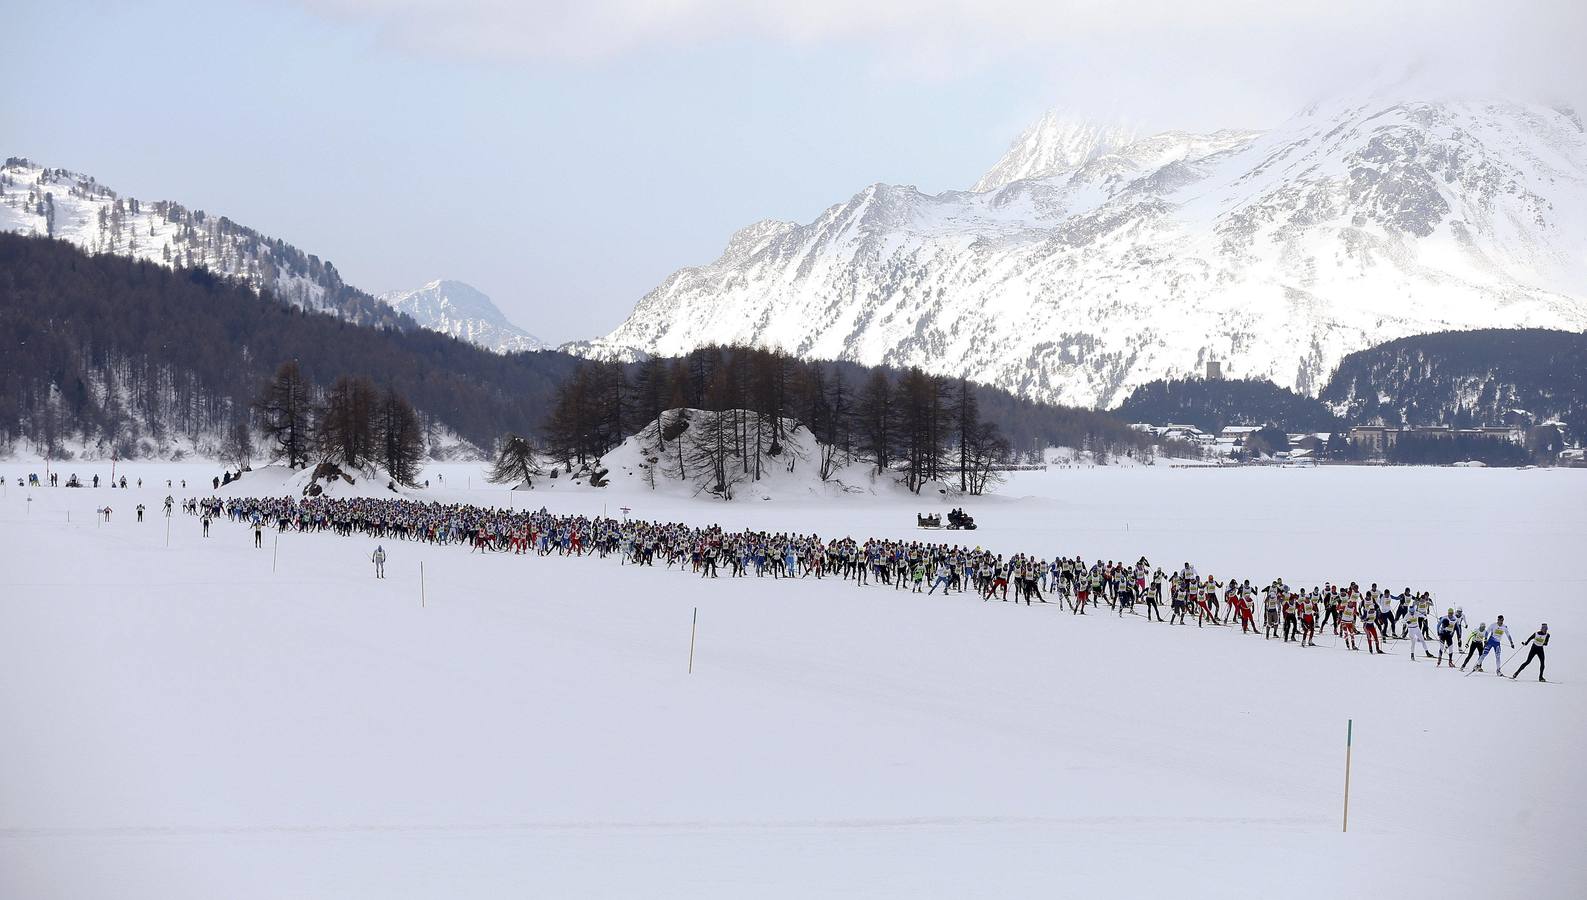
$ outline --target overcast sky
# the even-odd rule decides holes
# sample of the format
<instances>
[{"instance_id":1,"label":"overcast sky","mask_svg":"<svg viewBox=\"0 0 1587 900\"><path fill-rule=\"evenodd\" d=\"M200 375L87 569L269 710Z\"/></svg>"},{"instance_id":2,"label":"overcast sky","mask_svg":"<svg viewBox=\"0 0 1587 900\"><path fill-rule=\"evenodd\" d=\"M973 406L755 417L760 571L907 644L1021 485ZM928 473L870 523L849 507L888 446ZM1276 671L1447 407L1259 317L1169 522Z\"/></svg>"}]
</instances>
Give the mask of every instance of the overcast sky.
<instances>
[{"instance_id":1,"label":"overcast sky","mask_svg":"<svg viewBox=\"0 0 1587 900\"><path fill-rule=\"evenodd\" d=\"M452 277L484 289L517 323L553 342L593 336L612 329L642 295L674 269L715 259L733 230L763 217L807 221L871 182L909 183L931 192L969 186L1046 107L1158 128L1269 127L1310 101L1413 72L1420 82L1453 92L1499 94L1583 105L1587 4L1577 0L1369 0L1297 3L1245 0L815 0L760 5L742 0L334 0L105 3L52 0L7 11L0 118L6 153L89 173L127 195L179 201L236 219L333 261L352 284L376 292Z\"/></svg>"}]
</instances>

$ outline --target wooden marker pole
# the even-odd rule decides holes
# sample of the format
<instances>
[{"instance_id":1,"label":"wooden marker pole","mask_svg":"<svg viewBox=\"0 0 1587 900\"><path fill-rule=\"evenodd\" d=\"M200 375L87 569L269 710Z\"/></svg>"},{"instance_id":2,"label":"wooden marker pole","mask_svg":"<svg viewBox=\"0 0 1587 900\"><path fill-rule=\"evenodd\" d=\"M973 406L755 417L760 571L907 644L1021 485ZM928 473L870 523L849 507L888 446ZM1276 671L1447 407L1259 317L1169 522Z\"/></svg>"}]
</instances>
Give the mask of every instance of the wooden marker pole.
<instances>
[{"instance_id":1,"label":"wooden marker pole","mask_svg":"<svg viewBox=\"0 0 1587 900\"><path fill-rule=\"evenodd\" d=\"M272 573L274 574L277 569L277 562L279 543L279 529L274 538L272 557Z\"/></svg>"},{"instance_id":2,"label":"wooden marker pole","mask_svg":"<svg viewBox=\"0 0 1587 900\"><path fill-rule=\"evenodd\" d=\"M421 559L420 566L421 598L421 608L425 608L426 604L424 578L424 565Z\"/></svg>"},{"instance_id":3,"label":"wooden marker pole","mask_svg":"<svg viewBox=\"0 0 1587 900\"><path fill-rule=\"evenodd\" d=\"M169 546L170 533L171 523L171 519L168 515L167 518L166 540L165 544L168 549Z\"/></svg>"},{"instance_id":4,"label":"wooden marker pole","mask_svg":"<svg viewBox=\"0 0 1587 900\"><path fill-rule=\"evenodd\" d=\"M691 625L691 635L688 666L688 673L692 675L692 662L694 654L697 627L698 609L694 607Z\"/></svg>"},{"instance_id":5,"label":"wooden marker pole","mask_svg":"<svg viewBox=\"0 0 1587 900\"><path fill-rule=\"evenodd\" d=\"M1347 745L1343 816L1342 831L1347 833L1348 827L1349 792L1351 760L1351 754L1353 739L1353 720L1347 720Z\"/></svg>"}]
</instances>

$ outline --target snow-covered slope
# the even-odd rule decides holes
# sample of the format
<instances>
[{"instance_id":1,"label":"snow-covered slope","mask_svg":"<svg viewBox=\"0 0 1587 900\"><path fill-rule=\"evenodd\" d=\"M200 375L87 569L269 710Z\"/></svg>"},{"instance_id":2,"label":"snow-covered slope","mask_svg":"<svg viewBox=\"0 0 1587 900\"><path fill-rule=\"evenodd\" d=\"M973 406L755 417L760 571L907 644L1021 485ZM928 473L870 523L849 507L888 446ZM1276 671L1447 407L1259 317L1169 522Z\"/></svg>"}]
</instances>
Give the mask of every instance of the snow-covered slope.
<instances>
[{"instance_id":1,"label":"snow-covered slope","mask_svg":"<svg viewBox=\"0 0 1587 900\"><path fill-rule=\"evenodd\" d=\"M1099 157L1124 149L1140 136L1134 126L1123 124L1104 125L1049 111L1012 144L1002 159L977 182L972 190L978 192L994 190L1017 180L1049 176L1077 168Z\"/></svg>"},{"instance_id":2,"label":"snow-covered slope","mask_svg":"<svg viewBox=\"0 0 1587 900\"><path fill-rule=\"evenodd\" d=\"M547 349L546 343L509 321L486 294L463 282L452 280L434 280L415 290L386 292L378 295L379 299L411 317L423 327L460 338L483 348L502 353Z\"/></svg>"},{"instance_id":3,"label":"snow-covered slope","mask_svg":"<svg viewBox=\"0 0 1587 900\"><path fill-rule=\"evenodd\" d=\"M302 308L329 313L360 324L402 326L401 319L369 295L346 284L332 264L276 238L269 237L229 219L168 201L145 201L122 195L85 174L41 166L23 158L11 157L0 171L0 230L58 238L72 243L91 253L111 253L173 266L201 268L243 281L256 290L268 290L282 300Z\"/></svg>"},{"instance_id":4,"label":"snow-covered slope","mask_svg":"<svg viewBox=\"0 0 1587 900\"><path fill-rule=\"evenodd\" d=\"M710 265L680 269L641 300L626 322L603 339L568 348L592 355L676 354L706 343L776 346L803 356L922 367L934 373L964 375L1038 399L1111 407L1144 381L1199 373L1208 359L1219 359L1228 373L1316 393L1342 355L1409 334L1488 327L1587 328L1587 141L1580 117L1568 110L1508 102L1427 102L1376 97L1309 109L1269 132L1167 133L1129 141L1126 130L1084 130L1052 116L1036 128L981 183L994 190L926 195L909 186L873 185L806 225L769 220L746 227Z\"/></svg>"}]
</instances>

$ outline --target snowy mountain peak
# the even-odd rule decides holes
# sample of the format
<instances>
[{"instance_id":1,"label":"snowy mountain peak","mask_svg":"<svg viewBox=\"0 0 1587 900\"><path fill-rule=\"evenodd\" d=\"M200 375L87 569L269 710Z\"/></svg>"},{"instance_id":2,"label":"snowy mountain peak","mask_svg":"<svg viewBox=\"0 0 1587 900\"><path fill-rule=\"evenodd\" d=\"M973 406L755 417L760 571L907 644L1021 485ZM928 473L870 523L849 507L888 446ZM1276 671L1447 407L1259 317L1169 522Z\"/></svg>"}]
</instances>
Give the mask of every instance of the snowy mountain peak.
<instances>
[{"instance_id":1,"label":"snowy mountain peak","mask_svg":"<svg viewBox=\"0 0 1587 900\"><path fill-rule=\"evenodd\" d=\"M706 344L778 347L800 356L922 368L934 374L964 376L1037 399L1111 408L1138 385L1159 378L1196 376L1215 358L1230 371L1315 394L1345 354L1397 338L1436 331L1518 327L1587 329L1587 258L1580 250L1587 223L1587 138L1577 117L1552 107L1500 101L1422 101L1368 97L1323 103L1267 132L1165 133L1126 141L1123 131L1064 142L1055 118L1016 148L978 188L1014 178L999 189L929 195L908 187L872 185L804 224L765 223L743 230L714 263L680 269L643 298L618 330L569 351L598 356L676 355Z\"/></svg>"},{"instance_id":2,"label":"snowy mountain peak","mask_svg":"<svg viewBox=\"0 0 1587 900\"><path fill-rule=\"evenodd\" d=\"M512 323L483 292L461 281L436 279L415 290L381 293L378 298L400 312L407 314L425 328L447 334L499 353L547 349L543 341Z\"/></svg>"},{"instance_id":3,"label":"snowy mountain peak","mask_svg":"<svg viewBox=\"0 0 1587 900\"><path fill-rule=\"evenodd\" d=\"M976 192L992 191L1020 179L1044 177L1078 168L1102 156L1119 150L1134 142L1139 135L1135 126L1123 123L1098 123L1050 110L1034 125L1013 142L1006 153L971 189Z\"/></svg>"}]
</instances>

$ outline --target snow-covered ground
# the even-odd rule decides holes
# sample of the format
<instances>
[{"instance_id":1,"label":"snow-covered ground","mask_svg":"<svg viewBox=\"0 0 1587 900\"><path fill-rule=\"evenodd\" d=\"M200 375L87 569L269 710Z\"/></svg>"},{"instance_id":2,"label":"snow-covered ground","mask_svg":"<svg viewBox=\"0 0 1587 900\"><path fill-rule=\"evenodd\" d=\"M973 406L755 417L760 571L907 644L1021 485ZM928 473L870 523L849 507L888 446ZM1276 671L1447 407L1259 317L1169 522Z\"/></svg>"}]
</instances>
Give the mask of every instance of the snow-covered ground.
<instances>
[{"instance_id":1,"label":"snow-covered ground","mask_svg":"<svg viewBox=\"0 0 1587 900\"><path fill-rule=\"evenodd\" d=\"M984 526L965 539L1001 549L1192 562L1221 578L1352 579L1429 588L1479 621L1504 611L1522 638L1545 618L1556 633L1549 685L1459 674L1403 658L1284 646L1218 629L1186 628L825 581L707 580L603 560L471 555L461 548L388 543L390 578L371 578L368 538L288 534L256 551L245 529L220 522L206 541L193 518L157 514L167 478L206 484L219 467L196 464L119 465L144 491L18 489L15 477L42 466L6 462L0 502L0 898L554 897L1440 897L1579 897L1587 783L1578 758L1587 739L1587 696L1575 626L1587 619L1579 552L1587 516L1587 472L1435 469L1079 469L1016 473L1000 495L965 502ZM636 484L510 492L484 483L477 464L430 467L433 498L533 506L807 532L915 536L912 513L948 505L891 494L723 503L652 492ZM1346 719L1356 722L1350 833L1339 833ZM691 612L700 610L694 674L686 674ZM265 493L274 476L260 471L236 491ZM109 464L69 464L79 475L108 474Z\"/></svg>"}]
</instances>

